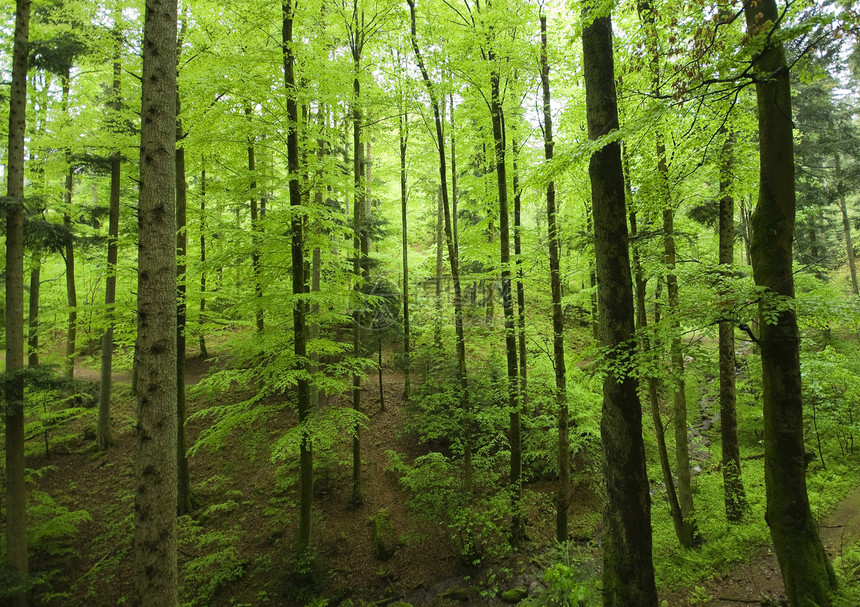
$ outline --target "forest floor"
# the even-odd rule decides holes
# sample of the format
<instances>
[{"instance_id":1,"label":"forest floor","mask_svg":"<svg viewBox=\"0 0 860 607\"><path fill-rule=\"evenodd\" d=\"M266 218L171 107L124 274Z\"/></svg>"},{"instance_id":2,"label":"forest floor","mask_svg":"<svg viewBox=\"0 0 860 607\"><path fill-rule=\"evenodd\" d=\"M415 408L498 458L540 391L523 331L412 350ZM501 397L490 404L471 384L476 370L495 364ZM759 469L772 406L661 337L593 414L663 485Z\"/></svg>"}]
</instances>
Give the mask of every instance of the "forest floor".
<instances>
[{"instance_id":1,"label":"forest floor","mask_svg":"<svg viewBox=\"0 0 860 607\"><path fill-rule=\"evenodd\" d=\"M297 580L288 574L295 528L295 487L284 480L295 475L292 467L271 460L271 445L297 420L288 407L259 421L260 425L236 429L221 448L201 450L188 459L193 490L202 503L189 541L180 541L180 566L193 593L184 598L191 605L337 605L345 599L383 605L402 599L417 607L437 605L499 605L498 592L524 586L532 594L542 589L542 570L554 535L553 482L540 480L525 487L529 543L514 556L476 566L464 563L445 527L432 521L418 522L386 454L390 449L411 458L429 451L430 445L419 443L402 431L407 414L401 373L387 368L383 377L384 409L375 375L365 385L363 408L369 420L362 432L363 505L356 507L350 502L350 471L348 457L319 456L315 490L315 541L320 557L305 579ZM47 604L99 606L121 604L131 593L131 518L135 439L133 427L134 409L129 373L118 373L113 423L115 446L104 455L92 452L92 416L66 438L49 437L50 452L46 454L39 436L31 441L28 468L45 470L38 475L37 486L70 510L86 509L92 520L83 522L54 590L68 593ZM765 547L752 561L731 567L728 573L687 590L660 594L667 607L709 604L717 607L780 604L785 595L773 552ZM585 475L579 475L570 520L582 567L595 574L599 520L599 497ZM846 537L860 538L860 491L858 487L821 523L821 533L831 557L839 554ZM372 551L372 518L381 515L391 521L394 554L389 560L375 560ZM219 363L218 359L189 358L185 383L194 385ZM189 447L210 422L210 418L189 420L187 432ZM191 391L188 402L189 414L214 405L211 400ZM229 393L216 396L216 404L230 405L250 390L236 385ZM77 368L76 378L97 381L97 372L88 365ZM216 549L220 551L214 563L202 558ZM325 407L348 406L331 397ZM311 602L314 596L325 596L329 603ZM304 587L306 594L295 592L296 585ZM338 452L349 453L346 441Z\"/></svg>"}]
</instances>

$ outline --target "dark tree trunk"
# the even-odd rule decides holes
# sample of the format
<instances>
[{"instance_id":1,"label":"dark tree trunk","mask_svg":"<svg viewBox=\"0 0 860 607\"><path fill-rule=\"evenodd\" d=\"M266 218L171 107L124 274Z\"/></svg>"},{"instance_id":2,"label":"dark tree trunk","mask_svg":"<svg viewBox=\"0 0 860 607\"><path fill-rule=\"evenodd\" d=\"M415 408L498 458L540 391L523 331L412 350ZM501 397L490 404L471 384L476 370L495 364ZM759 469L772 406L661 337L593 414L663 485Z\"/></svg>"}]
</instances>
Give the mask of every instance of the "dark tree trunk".
<instances>
[{"instance_id":1,"label":"dark tree trunk","mask_svg":"<svg viewBox=\"0 0 860 607\"><path fill-rule=\"evenodd\" d=\"M360 49L356 44L353 50L354 68L352 112L353 128L353 170L355 194L353 205L354 252L353 271L356 283L355 290L360 293L363 285L369 284L369 241L366 211L365 164L364 147L362 143L362 122L360 79ZM352 492L351 501L354 507L363 504L363 493L361 483L361 456L360 427L356 425L353 438L352 465ZM359 295L356 299L356 309L353 314L353 354L357 359L363 356L363 350L365 315L362 309L364 304ZM357 412L361 410L361 375L356 372L353 376L353 407Z\"/></svg>"},{"instance_id":2,"label":"dark tree trunk","mask_svg":"<svg viewBox=\"0 0 860 607\"><path fill-rule=\"evenodd\" d=\"M24 345L23 315L24 257L23 229L24 207L24 142L26 130L26 105L30 10L30 0L17 0L16 7L9 114L7 188L5 275L6 339L6 372L9 377L5 394L5 402L6 561L19 582L23 584L28 576L27 531L27 488L25 479L24 382L20 373L23 369ZM13 607L25 607L28 603L28 595L22 588L11 597Z\"/></svg>"},{"instance_id":3,"label":"dark tree trunk","mask_svg":"<svg viewBox=\"0 0 860 607\"><path fill-rule=\"evenodd\" d=\"M747 509L747 505L741 472L739 447L737 434L735 345L734 324L728 320L720 320L719 327L720 418L721 422L722 464L724 487L724 497L727 519L731 522L736 523L741 521ZM727 132L720 165L719 238L719 262L727 279L731 276L734 263L734 199L730 188L733 180L734 154L733 134Z\"/></svg>"},{"instance_id":4,"label":"dark tree trunk","mask_svg":"<svg viewBox=\"0 0 860 607\"><path fill-rule=\"evenodd\" d=\"M517 339L519 370L519 383L520 397L523 410L527 402L527 348L525 330L525 299L522 248L521 197L522 192L519 181L518 162L519 146L515 138L512 142L512 167L513 171L512 182L514 193L514 250L516 269L517 315Z\"/></svg>"},{"instance_id":5,"label":"dark tree trunk","mask_svg":"<svg viewBox=\"0 0 860 607\"><path fill-rule=\"evenodd\" d=\"M453 233L451 212L449 204L445 148L440 107L433 85L425 66L417 42L415 4L415 0L407 0L410 7L411 26L410 37L412 47L431 101L431 105L433 109L437 143L439 155L439 168L445 224L446 239L454 292L454 308L457 355L458 359L458 378L460 386L461 411L464 434L463 444L464 452L464 487L467 493L471 493L473 482L471 432L471 412L467 370L462 306L463 306L457 248Z\"/></svg>"},{"instance_id":6,"label":"dark tree trunk","mask_svg":"<svg viewBox=\"0 0 860 607\"><path fill-rule=\"evenodd\" d=\"M560 260L560 242L558 222L555 183L551 181L547 184L546 197L549 239L549 256L551 280L554 364L556 389L555 394L556 405L558 409L558 449L559 483L556 499L556 541L565 542L568 538L568 515L571 467L570 463L569 418L566 389L566 369L564 345L564 321L562 303ZM547 18L542 13L540 17L541 39L541 70L543 125L545 159L549 162L554 158L554 148L549 73L549 67L547 57Z\"/></svg>"},{"instance_id":7,"label":"dark tree trunk","mask_svg":"<svg viewBox=\"0 0 860 607\"><path fill-rule=\"evenodd\" d=\"M606 607L657 606L657 600L651 551L650 502L637 383L628 366L634 334L633 306L625 206L624 182L619 144L612 141L592 155L589 167L592 193L598 290L600 346L604 349L615 371L604 376L601 428L604 484L606 494L603 521L603 600ZM589 138L594 141L618 128L610 16L594 17L584 8L583 51L587 117Z\"/></svg>"},{"instance_id":8,"label":"dark tree trunk","mask_svg":"<svg viewBox=\"0 0 860 607\"><path fill-rule=\"evenodd\" d=\"M250 194L250 206L252 241L251 259L255 298L255 317L257 333L262 333L264 329L263 286L261 272L258 202L256 196L257 185L256 176L256 164L254 138L250 137L247 149L248 167L250 178L249 188ZM245 107L245 113L250 122L253 110L249 107Z\"/></svg>"},{"instance_id":9,"label":"dark tree trunk","mask_svg":"<svg viewBox=\"0 0 860 607\"><path fill-rule=\"evenodd\" d=\"M77 299L76 292L74 242L70 239L65 246L64 255L68 308L65 373L69 379L73 379L76 354L77 313ZM64 224L69 230L73 230L73 221L71 215L71 210L73 190L73 168L71 164L71 149L66 149L65 156L68 165L64 185ZM62 104L64 113L68 116L69 112L70 76L71 66L67 64L62 79Z\"/></svg>"},{"instance_id":10,"label":"dark tree trunk","mask_svg":"<svg viewBox=\"0 0 860 607\"><path fill-rule=\"evenodd\" d=\"M37 251L33 255L32 261L33 265L30 274L30 283L28 307L28 341L27 345L28 357L28 366L39 366L39 308L41 276L41 263L42 265L41 253Z\"/></svg>"},{"instance_id":11,"label":"dark tree trunk","mask_svg":"<svg viewBox=\"0 0 860 607\"><path fill-rule=\"evenodd\" d=\"M299 179L299 148L298 129L299 121L296 83L295 78L295 57L293 47L293 25L294 7L293 0L286 0L282 5L282 45L285 85L287 96L287 117L288 121L287 144L290 206L295 211L302 205L302 195ZM304 366L307 353L306 336L306 303L298 296L306 292L303 216L296 211L291 220L291 246L294 338L294 353L299 365ZM300 555L310 548L311 533L311 512L313 492L313 462L311 444L307 433L303 433L300 449L300 494L298 548ZM307 424L310 414L310 389L308 378L301 373L297 382L297 405L300 425Z\"/></svg>"},{"instance_id":12,"label":"dark tree trunk","mask_svg":"<svg viewBox=\"0 0 860 607\"><path fill-rule=\"evenodd\" d=\"M206 307L206 291L207 287L206 272L206 181L205 156L201 155L201 167L200 216L200 264L201 268L200 285L200 304L198 320L198 325L200 334L199 338L200 356L204 359L208 358L208 352L206 347L204 326Z\"/></svg>"},{"instance_id":13,"label":"dark tree trunk","mask_svg":"<svg viewBox=\"0 0 860 607\"><path fill-rule=\"evenodd\" d=\"M798 607L815 604L821 607L832 606L836 579L820 539L816 522L810 510L807 492L798 332L794 307L777 312L776 322L769 322L774 297L793 298L792 247L796 207L794 177L793 130L789 74L782 45L769 32L761 34L760 29L779 22L779 15L775 0L763 0L745 7L747 26L752 35L767 36L763 49L755 58L760 160L760 185L757 204L752 217L751 255L755 282L768 290L769 295L760 302L760 346L762 365L767 519L790 605Z\"/></svg>"},{"instance_id":14,"label":"dark tree trunk","mask_svg":"<svg viewBox=\"0 0 860 607\"><path fill-rule=\"evenodd\" d=\"M511 272L508 185L506 161L506 148L502 102L500 95L500 78L494 54L491 50L488 56L491 66L490 80L491 88L490 106L494 140L494 151L499 201L500 253L501 280L507 367L507 389L509 414L510 476L513 515L511 532L513 544L517 544L524 538L524 520L521 512L522 486L522 457L520 401L515 322L513 305Z\"/></svg>"},{"instance_id":15,"label":"dark tree trunk","mask_svg":"<svg viewBox=\"0 0 860 607\"><path fill-rule=\"evenodd\" d=\"M113 335L115 319L114 305L116 298L116 268L118 257L118 234L121 169L121 153L116 149L111 156L111 171L107 263L107 274L105 283L105 303L108 326L102 338L101 355L100 394L97 433L97 445L100 450L107 450L113 443L110 426L110 409L112 389L112 367L114 347ZM114 50L112 96L111 110L115 121L119 120L119 113L122 109L121 86L121 56L122 48L121 11L117 8L114 12Z\"/></svg>"},{"instance_id":16,"label":"dark tree trunk","mask_svg":"<svg viewBox=\"0 0 860 607\"><path fill-rule=\"evenodd\" d=\"M647 373L647 394L652 417L663 479L669 505L670 514L678 541L683 546L692 539L682 515L668 454L658 395L658 380L654 373ZM637 330L640 350L646 356L651 352L652 344L646 331L648 323L646 304L646 281L642 270L638 238L637 213L632 209L629 213L632 260L635 284ZM625 177L625 189L628 206L633 207L633 195L625 147L622 153L622 160Z\"/></svg>"},{"instance_id":17,"label":"dark tree trunk","mask_svg":"<svg viewBox=\"0 0 860 607\"><path fill-rule=\"evenodd\" d=\"M400 161L401 226L402 250L402 275L404 350L404 400L408 401L410 394L410 345L409 288L408 255L409 248L407 222L407 204L408 198L406 157L408 141L408 116L403 98L403 91L400 95L400 114L398 126Z\"/></svg>"}]
</instances>

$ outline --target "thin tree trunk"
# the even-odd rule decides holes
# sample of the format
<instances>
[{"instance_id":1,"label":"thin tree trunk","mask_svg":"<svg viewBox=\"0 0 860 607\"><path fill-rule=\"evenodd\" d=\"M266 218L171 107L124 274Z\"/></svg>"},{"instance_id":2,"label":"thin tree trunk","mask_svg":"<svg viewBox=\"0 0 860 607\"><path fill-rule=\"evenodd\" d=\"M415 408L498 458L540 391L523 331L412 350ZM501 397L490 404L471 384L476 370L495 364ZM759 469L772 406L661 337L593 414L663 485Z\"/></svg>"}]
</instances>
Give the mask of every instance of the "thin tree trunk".
<instances>
[{"instance_id":1,"label":"thin tree trunk","mask_svg":"<svg viewBox=\"0 0 860 607\"><path fill-rule=\"evenodd\" d=\"M262 302L263 294L263 288L261 272L258 204L255 194L257 188L254 138L250 137L247 149L248 167L250 178L249 190L250 194L250 206L252 241L252 247L251 258L255 297L255 316L257 333L262 333L264 329L264 311ZM245 107L245 113L250 122L253 110L249 107Z\"/></svg>"},{"instance_id":2,"label":"thin tree trunk","mask_svg":"<svg viewBox=\"0 0 860 607\"><path fill-rule=\"evenodd\" d=\"M204 325L206 309L206 291L207 287L206 272L206 179L205 156L201 154L201 179L200 206L200 264L201 268L200 285L200 304L198 320L200 356L204 359L208 358L208 353L205 340L205 332Z\"/></svg>"},{"instance_id":3,"label":"thin tree trunk","mask_svg":"<svg viewBox=\"0 0 860 607\"><path fill-rule=\"evenodd\" d=\"M5 274L6 342L5 356L7 379L5 395L5 407L6 561L15 577L11 580L22 585L10 598L12 607L26 607L29 601L23 585L28 576L27 531L27 487L25 478L24 393L24 382L20 372L23 368L24 346L23 314L24 258L23 228L24 208L24 142L26 131L26 107L30 6L29 0L17 0L13 49L9 112L7 186Z\"/></svg>"},{"instance_id":4,"label":"thin tree trunk","mask_svg":"<svg viewBox=\"0 0 860 607\"><path fill-rule=\"evenodd\" d=\"M75 275L74 241L70 238L64 252L67 298L69 308L68 312L65 369L66 376L71 380L74 376L74 370L76 354L77 314L77 301ZM68 165L64 185L64 224L71 231L73 227L71 212L74 173L71 164L71 149L66 149L65 154ZM64 113L69 116L70 72L71 68L68 64L62 77L62 104Z\"/></svg>"},{"instance_id":5,"label":"thin tree trunk","mask_svg":"<svg viewBox=\"0 0 860 607\"><path fill-rule=\"evenodd\" d=\"M677 539L682 546L689 547L692 543L692 536L683 519L668 454L658 395L658 379L653 373L647 373L647 394L653 422L664 484L666 490L670 513ZM637 330L640 351L647 357L653 348L647 333L646 284L641 263L636 210L631 210L629 214L631 245L635 285ZM625 178L625 191L628 205L632 207L633 195L626 152L626 148L622 148L622 162Z\"/></svg>"},{"instance_id":6,"label":"thin tree trunk","mask_svg":"<svg viewBox=\"0 0 860 607\"><path fill-rule=\"evenodd\" d=\"M436 246L435 285L435 297L436 317L434 323L434 343L438 351L442 349L442 327L443 323L442 306L442 287L444 268L444 259L443 252L445 244L444 233L444 212L441 191L440 187L437 197L437 211L436 232L435 236Z\"/></svg>"},{"instance_id":7,"label":"thin tree trunk","mask_svg":"<svg viewBox=\"0 0 860 607\"><path fill-rule=\"evenodd\" d=\"M724 498L727 517L730 522L737 523L741 521L747 509L747 505L741 472L739 447L737 432L735 347L734 324L728 320L721 320L719 324L720 418L721 422L722 466L724 486ZM728 281L734 264L734 199L731 192L734 164L734 140L733 133L727 132L721 156L720 171L719 234L719 262Z\"/></svg>"},{"instance_id":8,"label":"thin tree trunk","mask_svg":"<svg viewBox=\"0 0 860 607\"><path fill-rule=\"evenodd\" d=\"M145 9L142 84L138 270L137 402L134 527L134 589L132 604L138 606L166 607L176 605L178 598L176 506L177 502L177 418L176 281L175 172L176 124L177 6L175 0L147 0Z\"/></svg>"},{"instance_id":9,"label":"thin tree trunk","mask_svg":"<svg viewBox=\"0 0 860 607\"><path fill-rule=\"evenodd\" d=\"M409 245L408 240L407 207L408 198L407 183L407 166L406 168L408 137L408 115L405 109L405 105L401 91L400 102L400 114L398 126L400 158L401 225L402 251L402 276L404 348L404 400L408 401L410 394L410 385L411 359L410 344L409 287L408 255Z\"/></svg>"},{"instance_id":10,"label":"thin tree trunk","mask_svg":"<svg viewBox=\"0 0 860 607\"><path fill-rule=\"evenodd\" d=\"M488 55L491 71L490 75L491 93L490 104L494 141L494 150L499 201L500 253L501 279L507 366L507 388L509 415L510 479L512 494L512 522L511 533L512 541L516 546L525 536L524 521L521 511L522 487L522 458L520 401L516 335L513 305L510 254L510 240L508 188L503 110L500 95L500 76L495 63L495 56L491 49Z\"/></svg>"},{"instance_id":11,"label":"thin tree trunk","mask_svg":"<svg viewBox=\"0 0 860 607\"><path fill-rule=\"evenodd\" d=\"M752 263L755 282L769 291L760 304L760 345L762 365L765 458L766 516L790 604L796 607L814 604L823 607L832 606L837 580L820 539L816 521L811 512L807 495L801 377L799 359L799 341L795 311L791 306L776 311L776 322L769 321L774 296L793 299L792 244L796 209L790 79L782 45L769 29L780 20L775 0L762 0L755 5L747 4L744 8L748 29L752 35L767 36L762 49L752 60L757 72L756 85L759 130L760 184L758 203L752 218ZM760 32L763 26L769 28L766 35Z\"/></svg>"},{"instance_id":12,"label":"thin tree trunk","mask_svg":"<svg viewBox=\"0 0 860 607\"><path fill-rule=\"evenodd\" d=\"M456 156L454 113L454 103L453 94L449 94L450 110L449 115L451 150L451 211L452 231L455 254L459 257L458 234L458 198L457 179Z\"/></svg>"},{"instance_id":13,"label":"thin tree trunk","mask_svg":"<svg viewBox=\"0 0 860 607\"><path fill-rule=\"evenodd\" d=\"M111 171L107 263L107 274L105 284L105 299L107 327L102 339L101 352L100 397L97 430L97 445L100 450L107 450L113 443L110 426L110 409L112 389L112 367L114 347L113 333L115 322L116 278L116 269L118 257L118 234L121 169L121 152L115 149L111 157ZM118 4L114 11L114 25L113 34L115 47L114 53L111 109L113 113L113 120L118 121L122 105L121 77L122 69L122 49L121 10Z\"/></svg>"},{"instance_id":14,"label":"thin tree trunk","mask_svg":"<svg viewBox=\"0 0 860 607\"><path fill-rule=\"evenodd\" d=\"M570 463L569 418L566 389L566 369L564 345L564 322L562 302L560 262L560 244L555 185L553 180L547 184L546 195L547 213L549 236L549 252L552 305L554 370L556 387L555 396L557 410L559 483L556 499L556 541L563 542L568 541L568 515L571 467ZM554 146L549 75L549 67L547 57L547 17L541 13L540 18L541 40L541 71L544 149L546 162L551 162L554 155Z\"/></svg>"},{"instance_id":15,"label":"thin tree trunk","mask_svg":"<svg viewBox=\"0 0 860 607\"><path fill-rule=\"evenodd\" d=\"M838 152L834 154L834 161L836 185L842 219L844 240L846 249L847 260L849 268L853 295L860 295L860 290L858 290L858 283L856 266L853 243L851 233L851 226L846 203L843 183L842 182L841 159Z\"/></svg>"},{"instance_id":16,"label":"thin tree trunk","mask_svg":"<svg viewBox=\"0 0 860 607\"><path fill-rule=\"evenodd\" d=\"M519 388L522 407L525 408L527 400L527 355L525 328L525 298L521 234L522 230L521 217L521 190L519 181L518 162L518 143L515 138L512 143L512 150L513 154L512 163L513 174L512 181L514 192L514 251L516 267L517 315L517 330L519 373Z\"/></svg>"},{"instance_id":17,"label":"thin tree trunk","mask_svg":"<svg viewBox=\"0 0 860 607\"><path fill-rule=\"evenodd\" d=\"M27 346L28 354L28 366L39 366L39 309L42 259L39 251L33 253L32 263L33 263L30 274L30 283L28 309L28 342Z\"/></svg>"},{"instance_id":18,"label":"thin tree trunk","mask_svg":"<svg viewBox=\"0 0 860 607\"><path fill-rule=\"evenodd\" d=\"M611 141L591 156L589 167L592 192L598 290L600 343L617 372L606 374L603 384L603 407L601 421L604 485L606 493L603 521L603 602L608 607L656 607L657 599L651 550L650 502L637 383L626 363L632 353L634 332L633 307L624 194L624 183L619 144ZM584 7L583 55L589 140L596 141L619 127L614 77L611 18L607 15L595 17Z\"/></svg>"},{"instance_id":19,"label":"thin tree trunk","mask_svg":"<svg viewBox=\"0 0 860 607\"><path fill-rule=\"evenodd\" d=\"M354 253L353 271L356 282L356 290L359 294L363 286L369 284L369 268L368 264L369 244L366 221L365 159L362 141L362 121L360 81L360 51L356 45L353 51L354 66L352 119L353 123L353 169L355 196L353 203ZM354 428L352 458L352 490L351 503L356 507L363 504L363 493L361 483L361 454L360 429L358 425ZM364 304L359 295L356 302L356 309L353 314L353 354L357 359L363 356L363 335L365 316L363 309ZM353 407L357 412L361 410L361 375L356 372L353 376Z\"/></svg>"},{"instance_id":20,"label":"thin tree trunk","mask_svg":"<svg viewBox=\"0 0 860 607\"><path fill-rule=\"evenodd\" d=\"M471 494L473 487L472 452L471 437L471 409L467 370L462 306L463 302L461 288L457 245L454 238L448 191L445 146L439 102L422 57L417 42L415 4L415 0L407 0L410 7L411 26L410 33L410 41L426 87L430 98L433 110L436 133L436 139L439 155L439 168L445 224L446 239L454 292L454 308L457 356L458 360L458 378L460 386L460 398L463 429L464 467L464 488L467 494Z\"/></svg>"},{"instance_id":21,"label":"thin tree trunk","mask_svg":"<svg viewBox=\"0 0 860 607\"><path fill-rule=\"evenodd\" d=\"M282 45L285 85L287 96L287 117L288 121L287 142L290 205L295 212L302 205L302 195L299 180L298 102L295 75L295 57L293 47L293 17L295 7L292 0L282 2ZM307 354L306 333L306 303L298 296L306 292L305 276L303 219L300 213L294 212L291 221L291 246L294 340L294 353L301 366ZM313 490L313 461L311 445L308 434L304 432L300 446L300 495L298 549L299 554L306 552L310 546L311 534L311 517ZM310 415L310 389L308 378L301 373L297 382L297 405L300 425L307 425Z\"/></svg>"}]
</instances>

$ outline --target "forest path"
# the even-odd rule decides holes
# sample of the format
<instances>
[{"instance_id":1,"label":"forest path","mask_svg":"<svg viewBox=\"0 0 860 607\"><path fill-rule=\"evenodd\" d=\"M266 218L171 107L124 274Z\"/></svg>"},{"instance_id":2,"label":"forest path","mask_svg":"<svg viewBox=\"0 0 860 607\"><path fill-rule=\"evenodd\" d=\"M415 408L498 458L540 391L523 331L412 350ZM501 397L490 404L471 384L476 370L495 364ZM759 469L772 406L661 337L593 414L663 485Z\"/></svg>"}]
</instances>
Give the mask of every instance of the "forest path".
<instances>
[{"instance_id":1,"label":"forest path","mask_svg":"<svg viewBox=\"0 0 860 607\"><path fill-rule=\"evenodd\" d=\"M712 599L694 604L715 607L749 607L749 605L787 605L782 579L776 557L772 549L768 546L748 562L733 565L728 573L708 581L702 587L705 595L711 595ZM823 543L831 560L842 554L847 541L860 539L860 485L851 490L839 504L835 511L823 519L819 525L819 532ZM671 601L670 605L684 605L693 604L688 596L677 602Z\"/></svg>"},{"instance_id":2,"label":"forest path","mask_svg":"<svg viewBox=\"0 0 860 607\"><path fill-rule=\"evenodd\" d=\"M198 384L201 379L211 368L217 364L217 358L208 358L204 359L198 356L186 358L185 386ZM100 369L89 366L85 366L80 361L76 362L74 375L75 379L96 382L100 382ZM130 371L119 371L113 370L112 377L113 382L120 383L131 383L132 376Z\"/></svg>"}]
</instances>

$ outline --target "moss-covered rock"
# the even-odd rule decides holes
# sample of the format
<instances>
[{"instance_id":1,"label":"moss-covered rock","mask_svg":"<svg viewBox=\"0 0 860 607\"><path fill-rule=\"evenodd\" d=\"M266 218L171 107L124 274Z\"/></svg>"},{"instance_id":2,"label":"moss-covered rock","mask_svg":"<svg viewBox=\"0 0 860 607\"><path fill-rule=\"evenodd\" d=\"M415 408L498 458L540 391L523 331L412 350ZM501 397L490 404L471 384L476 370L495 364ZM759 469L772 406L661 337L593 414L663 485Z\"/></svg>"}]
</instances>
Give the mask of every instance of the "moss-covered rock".
<instances>
[{"instance_id":1,"label":"moss-covered rock","mask_svg":"<svg viewBox=\"0 0 860 607\"><path fill-rule=\"evenodd\" d=\"M462 587L451 587L439 596L440 598L445 599L460 601L464 602L469 600L470 596L469 589Z\"/></svg>"},{"instance_id":2,"label":"moss-covered rock","mask_svg":"<svg viewBox=\"0 0 860 607\"><path fill-rule=\"evenodd\" d=\"M394 532L393 523L386 509L382 507L376 514L372 516L370 522L372 529L372 548L374 559L381 561L387 561L393 556L397 548L397 540Z\"/></svg>"},{"instance_id":3,"label":"moss-covered rock","mask_svg":"<svg viewBox=\"0 0 860 607\"><path fill-rule=\"evenodd\" d=\"M524 586L519 588L515 588L505 591L500 594L500 600L505 603L514 604L520 602L528 595L528 591Z\"/></svg>"}]
</instances>

